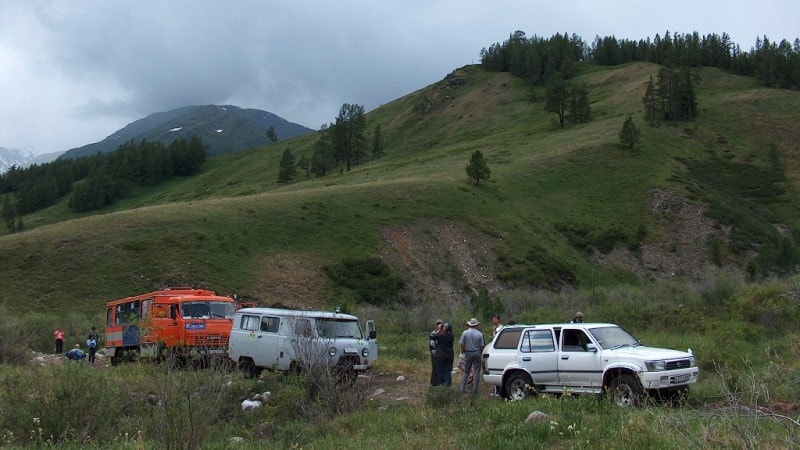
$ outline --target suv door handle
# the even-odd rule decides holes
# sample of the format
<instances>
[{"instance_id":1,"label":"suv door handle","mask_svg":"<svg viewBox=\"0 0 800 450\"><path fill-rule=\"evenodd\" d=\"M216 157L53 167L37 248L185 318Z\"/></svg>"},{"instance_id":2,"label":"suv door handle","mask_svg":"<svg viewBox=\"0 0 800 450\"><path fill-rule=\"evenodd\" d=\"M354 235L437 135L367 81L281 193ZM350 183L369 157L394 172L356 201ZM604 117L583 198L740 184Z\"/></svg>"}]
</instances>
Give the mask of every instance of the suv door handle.
<instances>
[{"instance_id":1,"label":"suv door handle","mask_svg":"<svg viewBox=\"0 0 800 450\"><path fill-rule=\"evenodd\" d=\"M522 360L526 362L527 362L531 361L531 357L523 357Z\"/></svg>"},{"instance_id":2,"label":"suv door handle","mask_svg":"<svg viewBox=\"0 0 800 450\"><path fill-rule=\"evenodd\" d=\"M563 360L567 360L569 359L569 355L563 354L561 356L562 361Z\"/></svg>"}]
</instances>

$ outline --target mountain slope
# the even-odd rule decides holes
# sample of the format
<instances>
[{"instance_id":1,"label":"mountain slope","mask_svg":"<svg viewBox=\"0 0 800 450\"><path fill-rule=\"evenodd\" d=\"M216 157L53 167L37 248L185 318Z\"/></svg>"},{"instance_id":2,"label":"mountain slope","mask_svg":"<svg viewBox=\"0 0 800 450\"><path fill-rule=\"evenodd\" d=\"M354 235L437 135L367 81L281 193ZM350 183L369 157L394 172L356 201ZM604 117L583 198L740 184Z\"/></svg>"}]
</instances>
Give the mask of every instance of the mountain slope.
<instances>
[{"instance_id":1,"label":"mountain slope","mask_svg":"<svg viewBox=\"0 0 800 450\"><path fill-rule=\"evenodd\" d=\"M796 210L798 167L794 146L800 139L793 125L800 117L799 93L758 88L752 80L705 69L697 87L701 114L696 122L649 127L636 120L642 132L642 145L635 153L619 147L617 134L628 114L639 118L644 85L659 67L646 63L607 68L584 64L576 81L588 86L594 118L589 124L556 130L541 101L531 101L531 86L505 73L490 73L472 65L458 70L441 81L396 100L368 114L368 129L380 123L387 143L385 156L323 178L299 179L288 186L276 183L281 151L289 146L297 157L310 154L317 135L313 134L210 160L200 175L145 191L100 215L80 216L68 212L64 203L24 218L29 231L0 237L0 259L19 262L0 272L0 283L25 301L43 301L57 310L98 308L105 300L170 284L194 284L272 304L315 306L357 302L354 293L331 284L323 270L345 260L379 256L404 282L402 301L466 302L481 286L498 295L513 295L514 290L554 289L635 283L648 278L701 277L706 266L717 265L743 271L754 269L771 254L763 249L797 248L792 237L800 227L800 213ZM473 151L481 150L488 160L492 178L477 187L466 178L465 167ZM777 188L769 192L753 189L748 179Z\"/></svg>"},{"instance_id":2,"label":"mountain slope","mask_svg":"<svg viewBox=\"0 0 800 450\"><path fill-rule=\"evenodd\" d=\"M270 126L273 127L279 139L286 139L312 132L309 128L287 121L269 112L253 109L244 109L229 105L207 105L203 106L188 106L165 112L154 113L142 119L135 121L99 142L68 150L62 157L67 158L74 158L115 151L121 144L133 139L138 142L142 140L169 142L179 137L189 140L194 133L200 136L207 147L210 156L232 153L263 145L267 140L266 133Z\"/></svg>"}]
</instances>

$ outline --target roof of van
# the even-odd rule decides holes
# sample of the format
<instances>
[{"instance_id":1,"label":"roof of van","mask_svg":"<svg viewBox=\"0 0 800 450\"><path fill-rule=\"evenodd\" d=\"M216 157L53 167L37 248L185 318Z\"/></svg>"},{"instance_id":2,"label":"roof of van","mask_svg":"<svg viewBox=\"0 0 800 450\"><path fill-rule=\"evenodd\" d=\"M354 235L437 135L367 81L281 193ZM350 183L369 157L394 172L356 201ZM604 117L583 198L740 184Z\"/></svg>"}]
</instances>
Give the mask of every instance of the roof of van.
<instances>
[{"instance_id":1,"label":"roof of van","mask_svg":"<svg viewBox=\"0 0 800 450\"><path fill-rule=\"evenodd\" d=\"M262 307L252 307L250 308L243 308L237 311L237 314L253 314L296 317L318 318L335 319L358 320L358 317L350 314L336 313L329 311L292 310L290 309L268 308Z\"/></svg>"}]
</instances>

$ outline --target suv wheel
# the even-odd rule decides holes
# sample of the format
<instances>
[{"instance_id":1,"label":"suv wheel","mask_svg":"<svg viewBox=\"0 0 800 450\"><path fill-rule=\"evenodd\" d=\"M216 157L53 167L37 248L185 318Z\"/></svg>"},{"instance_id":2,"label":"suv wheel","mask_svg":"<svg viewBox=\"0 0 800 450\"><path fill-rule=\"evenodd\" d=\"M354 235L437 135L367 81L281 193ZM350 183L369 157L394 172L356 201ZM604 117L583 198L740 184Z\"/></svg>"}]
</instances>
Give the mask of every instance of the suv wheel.
<instances>
[{"instance_id":1,"label":"suv wheel","mask_svg":"<svg viewBox=\"0 0 800 450\"><path fill-rule=\"evenodd\" d=\"M611 399L614 404L625 407L630 406L638 406L638 405L643 394L643 390L637 380L631 374L621 374L612 380L609 389L611 395Z\"/></svg>"},{"instance_id":2,"label":"suv wheel","mask_svg":"<svg viewBox=\"0 0 800 450\"><path fill-rule=\"evenodd\" d=\"M509 375L504 384L504 391L505 397L511 400L516 401L522 400L533 395L534 391L530 377L526 374L520 372L516 372Z\"/></svg>"}]
</instances>

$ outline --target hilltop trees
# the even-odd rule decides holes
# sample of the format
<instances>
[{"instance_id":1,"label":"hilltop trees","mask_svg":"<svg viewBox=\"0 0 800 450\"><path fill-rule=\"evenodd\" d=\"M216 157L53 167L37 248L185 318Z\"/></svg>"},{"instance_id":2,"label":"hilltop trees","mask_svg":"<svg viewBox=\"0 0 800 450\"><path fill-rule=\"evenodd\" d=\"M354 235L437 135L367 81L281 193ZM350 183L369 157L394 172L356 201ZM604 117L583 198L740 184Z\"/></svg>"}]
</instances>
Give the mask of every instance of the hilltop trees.
<instances>
[{"instance_id":1,"label":"hilltop trees","mask_svg":"<svg viewBox=\"0 0 800 450\"><path fill-rule=\"evenodd\" d=\"M366 146L365 145L366 139L365 135L366 127L366 121L364 107L360 105L344 103L341 108L332 131L332 136L337 159L344 161L346 167L346 171L350 172L352 163L358 164Z\"/></svg>"},{"instance_id":2,"label":"hilltop trees","mask_svg":"<svg viewBox=\"0 0 800 450\"><path fill-rule=\"evenodd\" d=\"M16 200L14 206L18 214L26 214L52 205L71 192L73 196L69 203L70 207L78 213L100 208L128 195L134 186L153 186L176 176L190 176L196 174L206 159L206 149L200 138L195 135L188 142L180 137L167 145L157 141L151 142L144 140L137 144L131 140L121 145L115 152L74 159L58 160L42 165L34 165L25 169L13 168L0 176L0 193L14 193Z\"/></svg>"},{"instance_id":3,"label":"hilltop trees","mask_svg":"<svg viewBox=\"0 0 800 450\"><path fill-rule=\"evenodd\" d=\"M477 185L479 185L480 181L489 179L491 172L485 159L481 151L477 149L472 155L469 163L466 168L466 172L469 178L475 180Z\"/></svg>"},{"instance_id":4,"label":"hilltop trees","mask_svg":"<svg viewBox=\"0 0 800 450\"><path fill-rule=\"evenodd\" d=\"M523 31L516 31L502 44L496 43L489 47L481 50L481 66L487 70L508 72L539 85L546 85L556 73L560 73L566 79L573 78L575 71L575 63L585 58L588 53L588 48L578 35L556 34L548 39L534 36L528 39Z\"/></svg>"}]
</instances>

